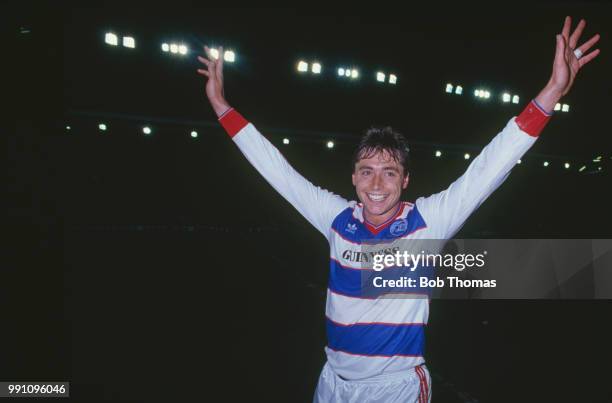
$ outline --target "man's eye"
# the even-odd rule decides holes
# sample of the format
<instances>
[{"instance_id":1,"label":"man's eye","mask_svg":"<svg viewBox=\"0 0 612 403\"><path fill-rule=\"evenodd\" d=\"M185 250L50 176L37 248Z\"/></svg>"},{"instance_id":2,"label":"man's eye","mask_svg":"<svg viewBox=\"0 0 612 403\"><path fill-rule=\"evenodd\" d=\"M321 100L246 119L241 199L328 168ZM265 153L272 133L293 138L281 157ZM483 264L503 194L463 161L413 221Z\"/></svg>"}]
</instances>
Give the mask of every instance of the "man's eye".
<instances>
[{"instance_id":1,"label":"man's eye","mask_svg":"<svg viewBox=\"0 0 612 403\"><path fill-rule=\"evenodd\" d=\"M388 173L387 171L387 176L390 177L394 177L397 175L393 172L389 171Z\"/></svg>"},{"instance_id":2,"label":"man's eye","mask_svg":"<svg viewBox=\"0 0 612 403\"><path fill-rule=\"evenodd\" d=\"M369 171L362 171L362 175L365 176L371 175L370 174L371 172Z\"/></svg>"}]
</instances>

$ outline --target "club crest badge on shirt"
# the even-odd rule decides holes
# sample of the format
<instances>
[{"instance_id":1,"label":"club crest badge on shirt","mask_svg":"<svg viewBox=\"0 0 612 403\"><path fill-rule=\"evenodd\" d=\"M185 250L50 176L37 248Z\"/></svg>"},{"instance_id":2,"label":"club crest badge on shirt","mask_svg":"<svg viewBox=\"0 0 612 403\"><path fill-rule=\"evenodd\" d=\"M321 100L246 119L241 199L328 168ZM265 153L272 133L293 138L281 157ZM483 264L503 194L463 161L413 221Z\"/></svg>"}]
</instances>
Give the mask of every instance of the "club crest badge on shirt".
<instances>
[{"instance_id":1,"label":"club crest badge on shirt","mask_svg":"<svg viewBox=\"0 0 612 403\"><path fill-rule=\"evenodd\" d=\"M408 227L408 223L406 219L402 218L393 222L390 227L389 231L392 236L400 236L404 234L407 231Z\"/></svg>"}]
</instances>

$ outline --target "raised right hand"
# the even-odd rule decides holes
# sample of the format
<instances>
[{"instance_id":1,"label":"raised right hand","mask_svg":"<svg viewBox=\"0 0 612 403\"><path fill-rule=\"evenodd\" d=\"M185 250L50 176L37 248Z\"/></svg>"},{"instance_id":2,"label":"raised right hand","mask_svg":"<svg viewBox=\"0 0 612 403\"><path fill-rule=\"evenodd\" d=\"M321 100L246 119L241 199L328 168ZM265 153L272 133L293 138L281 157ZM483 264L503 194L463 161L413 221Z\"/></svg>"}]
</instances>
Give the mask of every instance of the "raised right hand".
<instances>
[{"instance_id":1,"label":"raised right hand","mask_svg":"<svg viewBox=\"0 0 612 403\"><path fill-rule=\"evenodd\" d=\"M204 64L207 68L199 69L197 70L198 74L205 76L208 78L205 89L206 94L217 116L219 116L225 112L230 107L224 97L223 74L223 48L219 48L219 55L217 59L213 57L208 47L204 46L206 57L198 56L198 60Z\"/></svg>"}]
</instances>

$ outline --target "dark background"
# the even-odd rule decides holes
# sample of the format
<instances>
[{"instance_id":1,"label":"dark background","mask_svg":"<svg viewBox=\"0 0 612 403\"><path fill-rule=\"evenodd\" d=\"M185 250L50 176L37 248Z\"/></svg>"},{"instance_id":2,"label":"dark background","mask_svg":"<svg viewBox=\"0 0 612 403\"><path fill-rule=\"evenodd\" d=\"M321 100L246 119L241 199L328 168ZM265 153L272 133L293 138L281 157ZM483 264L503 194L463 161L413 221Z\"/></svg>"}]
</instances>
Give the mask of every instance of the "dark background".
<instances>
[{"instance_id":1,"label":"dark background","mask_svg":"<svg viewBox=\"0 0 612 403\"><path fill-rule=\"evenodd\" d=\"M538 142L499 190L470 219L456 237L505 238L610 238L610 163L612 144L608 122L611 94L609 44L612 7L604 2L448 6L437 4L422 9L396 10L389 6L287 9L182 8L179 4L127 8L119 3L102 7L42 3L15 3L2 17L7 45L4 60L5 115L3 132L7 145L7 263L3 268L1 301L4 315L0 369L1 380L70 380L73 401L310 401L324 357L324 304L328 250L324 239L258 176L219 127L203 93L203 79L195 73L197 47L205 43L233 46L239 61L226 67L226 98L276 144L297 170L317 184L352 199L350 156L361 132L372 125L391 125L406 134L412 145L411 181L405 200L442 190L467 167L463 152L475 154L544 86L549 77L555 41L565 15L588 19L584 39L600 32L602 54L582 71L565 102L571 105L570 113L557 113ZM440 402L561 401L610 402L609 365L611 357L610 301L432 301L426 356L434 379L433 400ZM294 65L299 58L320 60L324 70L320 77L297 75ZM136 37L136 49L107 46L102 39L107 31ZM176 40L190 44L190 55L181 58L160 52L160 43ZM359 65L363 77L355 83L335 78L335 65ZM398 86L380 85L370 76L379 68L397 73ZM502 104L494 97L505 90L522 95L520 105ZM471 91L485 85L494 95L488 102L476 101ZM449 96L443 92L447 81L464 86L464 96ZM143 136L139 129L146 123L153 128L152 136ZM328 138L337 142L333 151L323 147ZM101 135L96 126L104 121L110 129ZM444 151L444 159L432 158L436 148ZM188 137L195 128L199 138Z\"/></svg>"}]
</instances>

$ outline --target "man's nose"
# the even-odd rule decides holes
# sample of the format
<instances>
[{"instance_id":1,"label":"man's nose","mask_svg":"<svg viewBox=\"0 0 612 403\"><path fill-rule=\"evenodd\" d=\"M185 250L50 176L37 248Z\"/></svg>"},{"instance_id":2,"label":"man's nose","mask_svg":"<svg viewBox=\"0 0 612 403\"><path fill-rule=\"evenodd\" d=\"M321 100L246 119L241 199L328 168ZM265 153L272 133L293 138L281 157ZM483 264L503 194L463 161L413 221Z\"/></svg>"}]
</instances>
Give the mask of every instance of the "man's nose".
<instances>
[{"instance_id":1,"label":"man's nose","mask_svg":"<svg viewBox=\"0 0 612 403\"><path fill-rule=\"evenodd\" d=\"M381 187L382 179L380 175L376 174L374 177L372 185L374 190L376 190L380 188Z\"/></svg>"}]
</instances>

